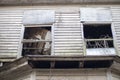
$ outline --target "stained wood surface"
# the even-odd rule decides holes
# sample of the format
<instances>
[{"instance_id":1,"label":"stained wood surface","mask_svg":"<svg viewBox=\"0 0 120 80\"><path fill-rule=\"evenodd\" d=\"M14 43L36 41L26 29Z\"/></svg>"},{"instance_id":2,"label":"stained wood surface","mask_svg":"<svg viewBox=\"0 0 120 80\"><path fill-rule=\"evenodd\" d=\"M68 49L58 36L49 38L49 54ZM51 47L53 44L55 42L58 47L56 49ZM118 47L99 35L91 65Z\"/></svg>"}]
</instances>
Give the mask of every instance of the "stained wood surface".
<instances>
[{"instance_id":1,"label":"stained wood surface","mask_svg":"<svg viewBox=\"0 0 120 80\"><path fill-rule=\"evenodd\" d=\"M39 10L43 9L47 10L48 9L52 10L52 9L56 10L55 13L55 22L53 27L55 28L54 33L54 50L53 54L55 55L59 55L63 54L67 55L67 52L68 54L70 50L70 54L75 54L76 52L78 55L80 51L80 55L82 54L83 56L83 48L82 29L80 23L80 12L79 10L81 6L79 5L80 6L73 5L73 8L71 5L65 6L66 5L62 6L45 6L47 7L41 6L37 6L17 7L19 6L13 7L1 7L0 10L0 49L1 53L0 55L0 59L5 58L6 58L6 61L10 61L10 59L7 60L7 58L15 59L17 55L21 52L20 49L22 33L23 24L22 23L22 19L24 11L29 10ZM111 9L112 18L113 28L112 28L114 35L113 35L115 40L114 41L117 52L118 54L120 51L120 35L119 37L120 31L120 6L118 5L102 5L104 7L110 7ZM101 7L101 5L93 5L95 7ZM71 52L71 48L73 51L77 50L76 51L75 53L73 52ZM62 53L59 53L61 49ZM65 53L63 52L65 49ZM90 7L92 7L91 5ZM78 50L79 48L79 52ZM4 60L5 62L5 59Z\"/></svg>"},{"instance_id":2,"label":"stained wood surface","mask_svg":"<svg viewBox=\"0 0 120 80\"><path fill-rule=\"evenodd\" d=\"M54 30L55 30L54 33L54 54L57 55L83 55L83 48L82 35L82 31L80 23L80 15L79 11L74 11L70 10L72 11L56 11L55 17L56 19Z\"/></svg>"}]
</instances>

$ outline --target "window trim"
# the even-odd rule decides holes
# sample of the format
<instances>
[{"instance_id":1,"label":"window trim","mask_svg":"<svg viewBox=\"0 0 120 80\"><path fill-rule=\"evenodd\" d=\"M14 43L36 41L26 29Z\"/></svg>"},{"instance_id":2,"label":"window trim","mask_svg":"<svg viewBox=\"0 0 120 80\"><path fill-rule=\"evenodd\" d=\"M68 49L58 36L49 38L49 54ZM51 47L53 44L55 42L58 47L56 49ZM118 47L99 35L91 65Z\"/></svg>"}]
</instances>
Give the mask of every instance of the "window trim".
<instances>
[{"instance_id":1,"label":"window trim","mask_svg":"<svg viewBox=\"0 0 120 80\"><path fill-rule=\"evenodd\" d=\"M114 23L112 21L111 25L111 29L113 37L113 44L115 49L116 55L119 55L118 49L119 51L117 43L117 38L115 32L116 32L114 27Z\"/></svg>"}]
</instances>

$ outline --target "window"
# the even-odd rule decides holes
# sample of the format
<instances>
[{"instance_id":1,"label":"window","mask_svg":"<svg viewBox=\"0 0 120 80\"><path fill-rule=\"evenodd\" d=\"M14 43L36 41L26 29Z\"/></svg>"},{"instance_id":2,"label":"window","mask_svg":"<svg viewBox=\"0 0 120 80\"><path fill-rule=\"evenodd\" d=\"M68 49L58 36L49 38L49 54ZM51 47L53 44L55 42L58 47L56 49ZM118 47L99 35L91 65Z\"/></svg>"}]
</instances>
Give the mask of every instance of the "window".
<instances>
[{"instance_id":1,"label":"window","mask_svg":"<svg viewBox=\"0 0 120 80\"><path fill-rule=\"evenodd\" d=\"M50 55L51 51L51 27L49 26L47 27L25 27L24 35L23 44L23 48L22 53L23 57L25 55Z\"/></svg>"},{"instance_id":2,"label":"window","mask_svg":"<svg viewBox=\"0 0 120 80\"><path fill-rule=\"evenodd\" d=\"M53 27L51 27L55 21L55 11L53 10L25 10L23 17L23 22L22 20L24 27L25 25L24 37L22 42L23 44L22 53L23 57L25 55L50 55L51 53L51 42L52 44L51 37L51 28Z\"/></svg>"},{"instance_id":3,"label":"window","mask_svg":"<svg viewBox=\"0 0 120 80\"><path fill-rule=\"evenodd\" d=\"M85 27L83 27L84 33L85 42L87 51L86 53L89 55L90 54L91 55L92 53L92 55L96 54L94 55L99 54L114 54L115 53L114 48L113 41L113 37L111 29L111 24L86 24L82 25Z\"/></svg>"}]
</instances>

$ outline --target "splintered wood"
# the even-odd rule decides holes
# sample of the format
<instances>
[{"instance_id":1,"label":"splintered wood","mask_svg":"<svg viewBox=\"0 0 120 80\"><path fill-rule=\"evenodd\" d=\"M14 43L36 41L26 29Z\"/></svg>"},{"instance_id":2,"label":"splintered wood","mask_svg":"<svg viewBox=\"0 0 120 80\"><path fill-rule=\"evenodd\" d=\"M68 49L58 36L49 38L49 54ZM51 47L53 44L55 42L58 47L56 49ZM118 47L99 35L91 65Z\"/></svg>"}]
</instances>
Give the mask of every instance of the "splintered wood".
<instances>
[{"instance_id":1,"label":"splintered wood","mask_svg":"<svg viewBox=\"0 0 120 80\"><path fill-rule=\"evenodd\" d=\"M24 38L23 43L23 55L49 55L51 51L51 40L50 42L51 38L51 31L50 27L42 28L44 27L33 27L35 28L31 27L26 27L28 28L25 28Z\"/></svg>"}]
</instances>

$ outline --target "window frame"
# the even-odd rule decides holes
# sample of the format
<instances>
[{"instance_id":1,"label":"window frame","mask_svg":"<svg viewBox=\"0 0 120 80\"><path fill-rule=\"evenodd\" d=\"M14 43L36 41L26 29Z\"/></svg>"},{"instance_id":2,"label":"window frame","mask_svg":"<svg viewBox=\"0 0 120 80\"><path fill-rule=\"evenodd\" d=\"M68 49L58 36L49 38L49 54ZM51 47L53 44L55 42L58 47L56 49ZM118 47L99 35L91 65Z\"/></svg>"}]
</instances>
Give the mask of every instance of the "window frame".
<instances>
[{"instance_id":1,"label":"window frame","mask_svg":"<svg viewBox=\"0 0 120 80\"><path fill-rule=\"evenodd\" d=\"M21 34L22 32L21 36L22 34L21 38L21 42L20 40L21 44L20 47L21 45L20 50L20 52L18 57L22 57L23 56L22 53L23 46L24 42L23 44L24 38L24 34L26 26L27 27L50 27L51 29L51 41L50 39L51 43L51 52L49 56L52 55L53 55L54 50L53 46L54 48L54 36L53 38L54 34L54 26L53 28L54 24L45 24L41 25L35 24L36 25L32 24L34 25L30 24L31 25L23 25L22 28Z\"/></svg>"},{"instance_id":2,"label":"window frame","mask_svg":"<svg viewBox=\"0 0 120 80\"><path fill-rule=\"evenodd\" d=\"M117 50L116 46L117 48L116 41L115 32L113 23L110 21L104 21L106 22L100 21L101 22L95 21L96 22L92 21L89 21L85 22L81 22L82 32L83 43L84 47L83 45L84 49L82 50L84 50L84 54L86 57L87 53L86 51L87 51L85 40L84 33L84 28L83 30L84 26L84 25L95 24L110 24L111 26L110 25L111 29L112 37L113 42L113 46L115 50L116 55L115 53L116 56L117 54Z\"/></svg>"}]
</instances>

